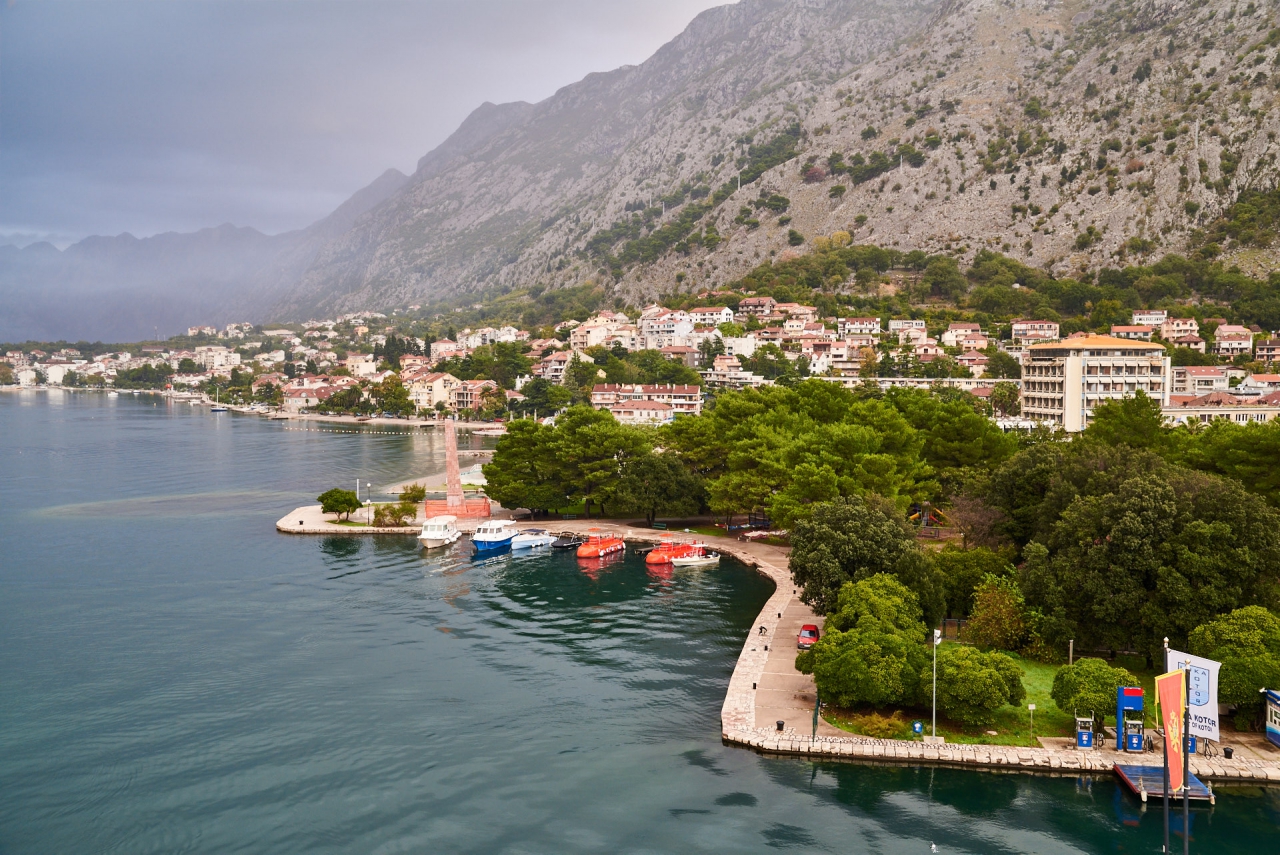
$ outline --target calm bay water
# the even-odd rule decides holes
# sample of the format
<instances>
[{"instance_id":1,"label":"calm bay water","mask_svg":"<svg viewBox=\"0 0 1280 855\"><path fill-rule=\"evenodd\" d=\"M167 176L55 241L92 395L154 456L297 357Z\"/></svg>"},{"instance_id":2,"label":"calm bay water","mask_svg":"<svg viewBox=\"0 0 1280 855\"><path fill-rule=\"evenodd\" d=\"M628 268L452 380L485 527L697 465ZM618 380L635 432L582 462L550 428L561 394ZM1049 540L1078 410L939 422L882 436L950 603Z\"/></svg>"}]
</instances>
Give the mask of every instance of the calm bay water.
<instances>
[{"instance_id":1,"label":"calm bay water","mask_svg":"<svg viewBox=\"0 0 1280 855\"><path fill-rule=\"evenodd\" d=\"M719 743L718 712L737 651L771 586L744 566L654 576L634 557L588 574L569 556L505 557L473 565L462 550L425 556L410 538L315 538L278 535L273 521L329 487L366 479L378 486L443 469L435 435L286 430L282 423L203 411L146 397L26 392L0 396L0 853L353 852L927 852L934 841L942 852L1159 852L1159 811L1141 809L1109 779L1041 778L767 758ZM1246 788L1193 815L1192 852L1277 852L1280 794Z\"/></svg>"}]
</instances>

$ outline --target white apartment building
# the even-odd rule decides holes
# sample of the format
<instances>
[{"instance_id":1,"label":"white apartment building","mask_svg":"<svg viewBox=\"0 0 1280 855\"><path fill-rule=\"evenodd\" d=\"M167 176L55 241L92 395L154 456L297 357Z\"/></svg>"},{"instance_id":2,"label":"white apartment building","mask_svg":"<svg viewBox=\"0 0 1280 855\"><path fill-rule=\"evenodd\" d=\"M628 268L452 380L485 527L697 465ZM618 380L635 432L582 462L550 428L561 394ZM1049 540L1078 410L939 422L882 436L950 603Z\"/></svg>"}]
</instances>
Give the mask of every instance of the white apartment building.
<instances>
[{"instance_id":1,"label":"white apartment building","mask_svg":"<svg viewBox=\"0 0 1280 855\"><path fill-rule=\"evenodd\" d=\"M730 323L734 321L734 314L732 310L726 307L698 307L688 310L688 317L696 326L709 326L716 327L724 323Z\"/></svg>"},{"instance_id":2,"label":"white apartment building","mask_svg":"<svg viewBox=\"0 0 1280 855\"><path fill-rule=\"evenodd\" d=\"M1011 337L1015 343L1028 345L1040 342L1046 342L1057 341L1060 337L1060 325L1056 322L1040 320L1019 319L1013 321L1011 325Z\"/></svg>"},{"instance_id":3,"label":"white apartment building","mask_svg":"<svg viewBox=\"0 0 1280 855\"><path fill-rule=\"evenodd\" d=\"M1167 318L1167 312L1164 310L1135 310L1132 314L1131 325L1142 325L1154 327L1161 327Z\"/></svg>"},{"instance_id":4,"label":"white apartment building","mask_svg":"<svg viewBox=\"0 0 1280 855\"><path fill-rule=\"evenodd\" d=\"M670 405L673 415L697 415L701 413L702 397L702 388L696 385L654 384L597 384L592 388L591 399L592 405L598 409L611 408L615 405L640 401L655 401Z\"/></svg>"},{"instance_id":5,"label":"white apartment building","mask_svg":"<svg viewBox=\"0 0 1280 855\"><path fill-rule=\"evenodd\" d=\"M240 354L225 347L219 346L200 346L195 348L194 361L201 366L210 370L224 369L240 365L241 361Z\"/></svg>"},{"instance_id":6,"label":"white apartment building","mask_svg":"<svg viewBox=\"0 0 1280 855\"><path fill-rule=\"evenodd\" d=\"M1253 350L1253 332L1244 326L1223 324L1215 330L1215 353L1231 358L1243 354L1251 354Z\"/></svg>"},{"instance_id":7,"label":"white apartment building","mask_svg":"<svg viewBox=\"0 0 1280 855\"><path fill-rule=\"evenodd\" d=\"M856 335L866 335L879 336L882 332L880 319L873 317L859 317L855 318L838 318L837 323L837 331L841 339Z\"/></svg>"},{"instance_id":8,"label":"white apartment building","mask_svg":"<svg viewBox=\"0 0 1280 855\"><path fill-rule=\"evenodd\" d=\"M739 302L738 313L746 315L754 315L758 317L763 317L774 313L777 301L770 297L748 297Z\"/></svg>"},{"instance_id":9,"label":"white apartment building","mask_svg":"<svg viewBox=\"0 0 1280 855\"><path fill-rule=\"evenodd\" d=\"M1150 325L1111 325L1111 335L1115 337L1133 340L1151 341L1155 329Z\"/></svg>"},{"instance_id":10,"label":"white apartment building","mask_svg":"<svg viewBox=\"0 0 1280 855\"><path fill-rule=\"evenodd\" d=\"M924 320L904 319L890 319L888 322L888 333L900 333L905 330L912 329L926 329L926 323Z\"/></svg>"},{"instance_id":11,"label":"white apartment building","mask_svg":"<svg viewBox=\"0 0 1280 855\"><path fill-rule=\"evenodd\" d=\"M1161 345L1100 335L1089 335L1058 342L1046 342L1030 346L1023 364L1021 397L1023 417L1052 423L1069 432L1078 432L1085 428L1095 407L1104 402L1132 396L1141 390L1163 406L1168 405L1170 390L1170 359Z\"/></svg>"}]
</instances>

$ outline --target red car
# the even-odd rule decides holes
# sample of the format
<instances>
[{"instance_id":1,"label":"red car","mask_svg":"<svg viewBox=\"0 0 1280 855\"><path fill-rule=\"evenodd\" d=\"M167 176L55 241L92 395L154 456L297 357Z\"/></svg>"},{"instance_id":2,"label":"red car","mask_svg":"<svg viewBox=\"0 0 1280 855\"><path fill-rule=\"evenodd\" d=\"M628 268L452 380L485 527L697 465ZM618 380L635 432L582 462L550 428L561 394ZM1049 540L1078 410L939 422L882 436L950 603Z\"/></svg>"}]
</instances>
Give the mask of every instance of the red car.
<instances>
[{"instance_id":1,"label":"red car","mask_svg":"<svg viewBox=\"0 0 1280 855\"><path fill-rule=\"evenodd\" d=\"M808 624L802 626L798 638L798 648L802 650L810 649L819 637L819 630L816 625Z\"/></svg>"}]
</instances>

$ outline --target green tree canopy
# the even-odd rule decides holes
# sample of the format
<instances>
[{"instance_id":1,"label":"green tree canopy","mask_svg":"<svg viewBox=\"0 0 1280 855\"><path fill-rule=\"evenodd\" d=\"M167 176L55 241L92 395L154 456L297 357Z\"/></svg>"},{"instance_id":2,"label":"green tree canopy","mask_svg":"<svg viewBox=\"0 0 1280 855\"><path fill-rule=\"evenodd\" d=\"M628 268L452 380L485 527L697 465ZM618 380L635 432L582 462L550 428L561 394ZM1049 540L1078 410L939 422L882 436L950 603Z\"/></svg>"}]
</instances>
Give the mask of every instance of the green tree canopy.
<instances>
[{"instance_id":1,"label":"green tree canopy","mask_svg":"<svg viewBox=\"0 0 1280 855\"><path fill-rule=\"evenodd\" d=\"M1192 653L1222 662L1219 678L1219 700L1223 703L1235 705L1237 709L1237 726L1253 726L1262 712L1264 706L1259 689L1280 687L1280 618L1261 606L1249 606L1234 611L1198 627L1189 636L1189 648Z\"/></svg>"},{"instance_id":2,"label":"green tree canopy","mask_svg":"<svg viewBox=\"0 0 1280 855\"><path fill-rule=\"evenodd\" d=\"M1071 665L1060 668L1055 676L1050 696L1063 712L1082 715L1088 712L1097 717L1116 715L1117 706L1117 692L1120 687L1140 685L1138 679L1125 669L1111 666L1100 658L1080 658Z\"/></svg>"},{"instance_id":3,"label":"green tree canopy","mask_svg":"<svg viewBox=\"0 0 1280 855\"><path fill-rule=\"evenodd\" d=\"M506 434L498 441L492 461L481 467L486 479L486 495L506 508L527 508L533 511L548 511L567 506L570 502L567 483L554 449L555 429L533 420L515 420L508 425Z\"/></svg>"},{"instance_id":4,"label":"green tree canopy","mask_svg":"<svg viewBox=\"0 0 1280 855\"><path fill-rule=\"evenodd\" d=\"M1028 624L1024 598L1015 580L1003 575L987 575L974 592L974 606L966 628L967 638L981 649L1015 651L1022 648L1028 632Z\"/></svg>"},{"instance_id":5,"label":"green tree canopy","mask_svg":"<svg viewBox=\"0 0 1280 855\"><path fill-rule=\"evenodd\" d=\"M969 726L988 725L993 719L995 711L1008 704L1020 705L1026 694L1020 667L1006 655L994 652L985 653L971 647L947 645L938 650L937 676L938 707L948 717ZM926 665L921 674L922 681L931 679L930 667Z\"/></svg>"},{"instance_id":6,"label":"green tree canopy","mask_svg":"<svg viewBox=\"0 0 1280 855\"><path fill-rule=\"evenodd\" d=\"M890 515L891 511L857 498L846 498L818 505L810 517L797 523L792 532L791 572L796 583L801 589L801 599L820 613L830 613L837 609L841 590L846 583L860 581L879 574L894 574L905 554L918 548L905 522Z\"/></svg>"},{"instance_id":7,"label":"green tree canopy","mask_svg":"<svg viewBox=\"0 0 1280 855\"><path fill-rule=\"evenodd\" d=\"M698 513L703 489L701 480L687 469L674 454L664 453L660 454L650 453L631 458L622 466L609 503L611 510L621 513L642 513L651 526L658 514L684 516Z\"/></svg>"},{"instance_id":8,"label":"green tree canopy","mask_svg":"<svg viewBox=\"0 0 1280 855\"><path fill-rule=\"evenodd\" d=\"M1111 446L1126 445L1137 448L1154 448L1161 444L1166 430L1159 400L1150 397L1141 389L1133 396L1104 402L1095 408L1085 434Z\"/></svg>"},{"instance_id":9,"label":"green tree canopy","mask_svg":"<svg viewBox=\"0 0 1280 855\"><path fill-rule=\"evenodd\" d=\"M988 548L976 547L965 550L949 545L938 552L934 559L944 586L947 616L958 618L967 618L973 609L975 590L988 575L1013 577L1015 571L1013 567L1004 557Z\"/></svg>"},{"instance_id":10,"label":"green tree canopy","mask_svg":"<svg viewBox=\"0 0 1280 855\"><path fill-rule=\"evenodd\" d=\"M321 494L317 499L321 504L322 512L335 514L349 518L351 513L363 507L355 492L338 488L333 488Z\"/></svg>"}]
</instances>

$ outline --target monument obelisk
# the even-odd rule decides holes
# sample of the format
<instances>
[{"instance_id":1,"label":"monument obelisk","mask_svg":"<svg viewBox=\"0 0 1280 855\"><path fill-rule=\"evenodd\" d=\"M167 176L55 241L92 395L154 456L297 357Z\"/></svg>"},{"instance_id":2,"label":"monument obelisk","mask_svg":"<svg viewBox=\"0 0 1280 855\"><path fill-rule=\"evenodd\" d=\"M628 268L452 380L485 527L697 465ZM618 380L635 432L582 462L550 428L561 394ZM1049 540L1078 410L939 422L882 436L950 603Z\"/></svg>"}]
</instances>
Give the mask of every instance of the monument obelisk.
<instances>
[{"instance_id":1,"label":"monument obelisk","mask_svg":"<svg viewBox=\"0 0 1280 855\"><path fill-rule=\"evenodd\" d=\"M458 458L456 426L454 419L448 419L445 424L447 506L451 512L463 512L465 508L465 501L461 482Z\"/></svg>"}]
</instances>

